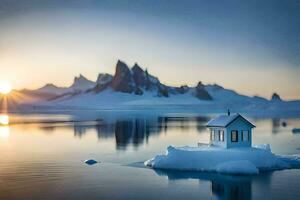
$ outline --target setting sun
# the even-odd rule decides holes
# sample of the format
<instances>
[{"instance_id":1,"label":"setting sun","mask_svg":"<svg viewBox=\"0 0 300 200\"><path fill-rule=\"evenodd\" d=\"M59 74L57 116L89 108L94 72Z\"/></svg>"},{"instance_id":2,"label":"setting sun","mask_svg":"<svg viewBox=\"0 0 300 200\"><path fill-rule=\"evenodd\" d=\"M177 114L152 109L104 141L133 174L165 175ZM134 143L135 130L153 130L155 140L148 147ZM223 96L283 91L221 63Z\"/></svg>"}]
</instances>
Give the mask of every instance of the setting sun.
<instances>
[{"instance_id":1,"label":"setting sun","mask_svg":"<svg viewBox=\"0 0 300 200\"><path fill-rule=\"evenodd\" d=\"M7 94L11 92L12 88L10 83L8 82L0 81L0 93L3 94Z\"/></svg>"}]
</instances>

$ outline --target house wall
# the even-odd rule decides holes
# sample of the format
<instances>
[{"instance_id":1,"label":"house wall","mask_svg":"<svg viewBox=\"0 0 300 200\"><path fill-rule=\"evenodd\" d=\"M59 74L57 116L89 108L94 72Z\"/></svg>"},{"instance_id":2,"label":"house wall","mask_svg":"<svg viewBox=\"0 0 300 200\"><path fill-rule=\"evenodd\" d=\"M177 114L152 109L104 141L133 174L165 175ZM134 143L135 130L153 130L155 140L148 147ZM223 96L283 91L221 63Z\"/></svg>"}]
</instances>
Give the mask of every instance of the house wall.
<instances>
[{"instance_id":1,"label":"house wall","mask_svg":"<svg viewBox=\"0 0 300 200\"><path fill-rule=\"evenodd\" d=\"M251 147L252 145L252 129L250 125L244 119L240 117L233 122L227 127L226 131L227 135L226 133L227 148L238 147ZM238 132L238 142L231 142L231 131L233 130L237 130ZM248 130L249 132L248 141L242 141L242 131L244 130Z\"/></svg>"},{"instance_id":2,"label":"house wall","mask_svg":"<svg viewBox=\"0 0 300 200\"><path fill-rule=\"evenodd\" d=\"M219 130L223 130L224 132L224 141L222 141L216 140L216 138L218 138L218 136L216 136L215 134L215 140L212 140L209 142L213 145L218 146L226 148L227 147L227 143L226 130L225 128L213 127L215 128L210 128L210 131Z\"/></svg>"}]
</instances>

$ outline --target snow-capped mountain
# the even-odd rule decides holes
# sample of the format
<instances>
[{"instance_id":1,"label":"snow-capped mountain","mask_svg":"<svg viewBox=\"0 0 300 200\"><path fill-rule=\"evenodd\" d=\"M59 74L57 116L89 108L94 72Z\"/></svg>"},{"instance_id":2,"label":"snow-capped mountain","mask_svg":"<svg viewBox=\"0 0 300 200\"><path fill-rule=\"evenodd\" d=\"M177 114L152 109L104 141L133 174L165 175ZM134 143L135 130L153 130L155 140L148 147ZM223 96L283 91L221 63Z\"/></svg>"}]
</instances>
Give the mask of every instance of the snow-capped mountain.
<instances>
[{"instance_id":1,"label":"snow-capped mountain","mask_svg":"<svg viewBox=\"0 0 300 200\"><path fill-rule=\"evenodd\" d=\"M107 74L99 74L96 85L88 84L85 91L81 90L78 94L75 89L73 92L67 91L69 92L60 96L64 98L59 97L54 100L59 101L64 100L72 98L79 98L78 95L82 96L88 94L100 94L107 90L111 90L112 92L116 92L138 96L146 96L150 95L154 97L163 97L168 98L177 95L191 96L192 97L199 100L213 100L209 93L206 91L205 86L200 81L196 87L180 86L182 87L172 87L161 83L158 78L150 74L149 74L147 70L143 70L136 62L132 68L128 68L127 64L119 60L116 65L116 70L114 76Z\"/></svg>"},{"instance_id":2,"label":"snow-capped mountain","mask_svg":"<svg viewBox=\"0 0 300 200\"><path fill-rule=\"evenodd\" d=\"M96 84L100 84L103 85L112 81L113 77L112 75L105 73L100 73L98 76L96 83Z\"/></svg>"},{"instance_id":3,"label":"snow-capped mountain","mask_svg":"<svg viewBox=\"0 0 300 200\"><path fill-rule=\"evenodd\" d=\"M242 103L249 102L268 102L268 100L262 97L257 96L251 97L244 95L238 93L233 90L223 88L223 87L216 84L210 85L210 84L205 86L206 91L209 93L214 101L231 102L237 103L238 102Z\"/></svg>"},{"instance_id":4,"label":"snow-capped mountain","mask_svg":"<svg viewBox=\"0 0 300 200\"><path fill-rule=\"evenodd\" d=\"M36 90L32 90L35 91L37 93L43 93L54 94L58 94L56 95L62 94L66 92L68 88L66 87L60 87L56 86L53 84L46 84L46 85Z\"/></svg>"},{"instance_id":5,"label":"snow-capped mountain","mask_svg":"<svg viewBox=\"0 0 300 200\"><path fill-rule=\"evenodd\" d=\"M95 85L96 83L87 79L87 78L80 74L79 77L75 77L74 80L73 84L66 90L69 92L80 92L84 91L93 87L95 87Z\"/></svg>"},{"instance_id":6,"label":"snow-capped mountain","mask_svg":"<svg viewBox=\"0 0 300 200\"><path fill-rule=\"evenodd\" d=\"M53 84L47 84L42 87L35 90L32 90L24 89L18 92L22 94L23 94L27 97L35 97L36 101L47 100L51 100L59 98L60 96L64 96L68 94L72 94L79 93L86 91L88 89L95 87L96 83L87 79L87 78L80 74L78 77L75 77L73 82L71 86L67 87L59 87Z\"/></svg>"},{"instance_id":7,"label":"snow-capped mountain","mask_svg":"<svg viewBox=\"0 0 300 200\"><path fill-rule=\"evenodd\" d=\"M73 84L69 87L58 87L52 84L48 84L41 88L36 90L22 90L29 95L42 96L38 103L30 104L41 107L57 107L62 108L66 107L70 108L74 107L79 108L115 108L133 106L148 106L185 105L197 105L197 108L206 109L213 109L235 108L238 110L259 110L263 111L267 109L278 110L277 108L289 108L293 111L294 107L300 108L300 101L288 102L282 100L277 93L273 95L272 101L256 96L253 97L242 95L234 91L215 84L211 85L206 85L199 81L196 86L192 87L185 85L178 87L174 87L163 84L158 78L150 74L147 69L145 70L136 63L131 69L126 63L119 60L116 65L115 75L103 73L99 74L95 82L89 80L83 76L75 77Z\"/></svg>"}]
</instances>

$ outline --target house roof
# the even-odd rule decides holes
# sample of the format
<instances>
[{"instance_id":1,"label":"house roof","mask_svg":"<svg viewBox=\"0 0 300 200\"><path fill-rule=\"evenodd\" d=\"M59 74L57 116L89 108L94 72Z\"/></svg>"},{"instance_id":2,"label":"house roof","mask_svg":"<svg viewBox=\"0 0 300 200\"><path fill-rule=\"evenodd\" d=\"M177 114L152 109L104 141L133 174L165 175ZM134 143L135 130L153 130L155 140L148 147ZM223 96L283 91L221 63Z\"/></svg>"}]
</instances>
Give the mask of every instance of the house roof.
<instances>
[{"instance_id":1,"label":"house roof","mask_svg":"<svg viewBox=\"0 0 300 200\"><path fill-rule=\"evenodd\" d=\"M227 115L221 115L209 121L206 126L209 127L226 127L228 126L237 119L241 117L241 118L251 126L252 126L252 128L256 126L254 125L242 116L240 114L236 113L237 114Z\"/></svg>"}]
</instances>

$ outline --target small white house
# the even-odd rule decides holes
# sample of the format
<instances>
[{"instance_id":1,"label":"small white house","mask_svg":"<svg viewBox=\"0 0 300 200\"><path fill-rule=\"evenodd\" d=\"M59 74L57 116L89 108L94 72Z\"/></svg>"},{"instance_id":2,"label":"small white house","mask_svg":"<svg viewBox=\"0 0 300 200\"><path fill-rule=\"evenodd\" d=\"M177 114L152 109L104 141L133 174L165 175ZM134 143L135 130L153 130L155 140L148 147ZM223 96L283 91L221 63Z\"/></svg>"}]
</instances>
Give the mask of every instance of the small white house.
<instances>
[{"instance_id":1,"label":"small white house","mask_svg":"<svg viewBox=\"0 0 300 200\"><path fill-rule=\"evenodd\" d=\"M239 147L251 147L252 145L252 130L255 126L250 122L238 113L237 114L233 114L231 115L229 111L227 115L221 115L209 121L206 126L210 129L210 145L218 146L226 148Z\"/></svg>"}]
</instances>

